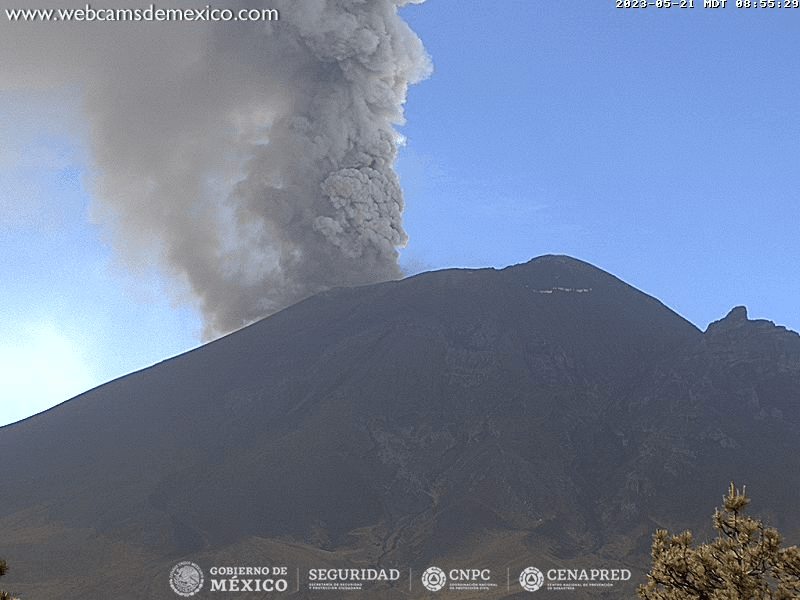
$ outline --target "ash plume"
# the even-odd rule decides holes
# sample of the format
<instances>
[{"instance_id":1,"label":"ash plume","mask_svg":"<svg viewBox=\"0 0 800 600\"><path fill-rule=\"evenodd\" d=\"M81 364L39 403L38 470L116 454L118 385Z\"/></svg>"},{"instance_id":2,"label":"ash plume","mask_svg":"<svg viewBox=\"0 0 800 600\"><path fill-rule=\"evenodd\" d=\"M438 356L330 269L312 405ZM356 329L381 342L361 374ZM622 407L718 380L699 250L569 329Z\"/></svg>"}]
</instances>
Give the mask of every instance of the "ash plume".
<instances>
[{"instance_id":1,"label":"ash plume","mask_svg":"<svg viewBox=\"0 0 800 600\"><path fill-rule=\"evenodd\" d=\"M12 31L0 45L25 49L17 72L3 71L4 79L27 85L59 85L76 80L82 88L95 169L93 217L102 223L122 259L132 267L157 265L190 291L204 313L206 338L224 333L330 287L356 285L401 277L396 251L408 241L402 224L403 196L394 167L400 137L393 127L401 124L408 86L428 76L432 66L420 40L398 15L398 8L419 0L273 0L237 0L223 6L235 12L242 8L269 8L279 10L279 21L211 23L70 23L26 25L28 32Z\"/></svg>"}]
</instances>

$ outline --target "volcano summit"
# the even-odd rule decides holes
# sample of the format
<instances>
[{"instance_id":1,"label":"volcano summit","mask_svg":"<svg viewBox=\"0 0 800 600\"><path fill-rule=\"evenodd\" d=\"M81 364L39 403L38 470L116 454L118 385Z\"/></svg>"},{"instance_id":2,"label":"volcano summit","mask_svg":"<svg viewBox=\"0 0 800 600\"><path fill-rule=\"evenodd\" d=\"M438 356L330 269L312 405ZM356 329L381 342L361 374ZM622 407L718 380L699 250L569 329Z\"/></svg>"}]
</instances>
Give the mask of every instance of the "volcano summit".
<instances>
[{"instance_id":1,"label":"volcano summit","mask_svg":"<svg viewBox=\"0 0 800 600\"><path fill-rule=\"evenodd\" d=\"M800 532L795 497L800 481L800 336L770 322L749 320L741 306L703 332L656 300L586 262L563 256L544 256L507 269L445 270L379 284L326 291L203 347L96 388L34 417L0 429L0 554L12 568L3 584L24 598L177 598L168 583L170 569L183 560L205 572L228 565L281 565L290 581L286 594L296 598L322 597L324 589L308 587L308 574L344 570L403 572L399 579L376 582L364 597L409 598L428 593L419 580L426 568L483 575L488 569L499 582L490 597L524 597L518 573L603 570L633 573L610 592L588 587L572 595L633 594L648 565L651 537L656 527L704 529L709 511L732 478L747 485L757 513L766 514L792 544ZM482 598L479 587L462 587L460 593ZM210 595L210 583L197 596Z\"/></svg>"}]
</instances>

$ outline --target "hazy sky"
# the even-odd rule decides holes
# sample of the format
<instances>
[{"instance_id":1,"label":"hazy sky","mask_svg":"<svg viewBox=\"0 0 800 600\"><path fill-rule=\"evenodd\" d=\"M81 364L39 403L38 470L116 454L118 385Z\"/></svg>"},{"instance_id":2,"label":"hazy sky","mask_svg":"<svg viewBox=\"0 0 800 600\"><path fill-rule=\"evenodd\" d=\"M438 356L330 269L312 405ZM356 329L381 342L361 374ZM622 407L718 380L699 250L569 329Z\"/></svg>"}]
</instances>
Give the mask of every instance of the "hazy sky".
<instances>
[{"instance_id":1,"label":"hazy sky","mask_svg":"<svg viewBox=\"0 0 800 600\"><path fill-rule=\"evenodd\" d=\"M800 131L797 38L800 8L705 9L695 0L695 8L616 9L613 0L526 3L429 0L399 11L426 49L376 0L364 11L346 0L232 0L216 8L288 8L278 23L11 23L4 10L38 7L33 0L8 1L0 14L0 245L0 425L34 414L96 385L195 347L206 337L335 281L361 282L393 276L393 245L409 237L398 263L408 272L449 267L502 267L548 253L565 253L595 264L665 303L702 329L741 303L751 316L800 330L798 166ZM306 205L305 185L319 177L327 194ZM405 109L404 144L396 149L400 107ZM160 7L204 7L207 2L159 2ZM94 5L145 9L150 3L117 2ZM405 212L391 171L394 153ZM340 138L357 140L347 151L336 146ZM263 197L281 210L259 209ZM324 243L342 254L334 262ZM45 6L83 8L63 1Z\"/></svg>"}]
</instances>

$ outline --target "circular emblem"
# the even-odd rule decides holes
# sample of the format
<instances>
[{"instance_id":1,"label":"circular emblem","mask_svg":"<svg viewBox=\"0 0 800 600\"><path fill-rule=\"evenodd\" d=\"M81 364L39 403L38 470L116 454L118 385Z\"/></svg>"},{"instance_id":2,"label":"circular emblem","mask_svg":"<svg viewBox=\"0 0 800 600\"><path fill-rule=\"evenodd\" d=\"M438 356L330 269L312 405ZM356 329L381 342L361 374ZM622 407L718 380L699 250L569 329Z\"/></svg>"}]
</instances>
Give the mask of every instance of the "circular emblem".
<instances>
[{"instance_id":1,"label":"circular emblem","mask_svg":"<svg viewBox=\"0 0 800 600\"><path fill-rule=\"evenodd\" d=\"M436 567L429 567L422 575L422 582L425 588L426 588L430 591L438 591L443 588L446 582L446 576L443 570Z\"/></svg>"},{"instance_id":2,"label":"circular emblem","mask_svg":"<svg viewBox=\"0 0 800 600\"><path fill-rule=\"evenodd\" d=\"M541 588L544 582L544 577L541 571L534 567L528 567L521 572L519 579L520 584L526 591L533 592Z\"/></svg>"},{"instance_id":3,"label":"circular emblem","mask_svg":"<svg viewBox=\"0 0 800 600\"><path fill-rule=\"evenodd\" d=\"M189 561L184 561L175 565L170 572L170 586L175 593L181 596L188 597L193 595L201 589L204 581L203 572L197 564Z\"/></svg>"}]
</instances>

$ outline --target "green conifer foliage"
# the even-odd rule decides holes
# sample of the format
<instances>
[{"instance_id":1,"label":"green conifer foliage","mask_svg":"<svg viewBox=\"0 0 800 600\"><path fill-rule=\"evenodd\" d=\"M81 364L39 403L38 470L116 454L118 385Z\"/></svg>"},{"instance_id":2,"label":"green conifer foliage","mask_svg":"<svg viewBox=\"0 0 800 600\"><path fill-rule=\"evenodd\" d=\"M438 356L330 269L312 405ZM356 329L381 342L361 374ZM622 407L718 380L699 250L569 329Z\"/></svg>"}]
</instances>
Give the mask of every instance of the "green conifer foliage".
<instances>
[{"instance_id":1,"label":"green conifer foliage","mask_svg":"<svg viewBox=\"0 0 800 600\"><path fill-rule=\"evenodd\" d=\"M765 528L762 522L743 515L742 511L750 502L743 490L741 495L732 481L728 493L724 500L724 509L715 511L712 522L719 535L713 541L693 547L693 537L690 531L670 536L666 529L655 532L652 548L653 567L647 577L647 583L638 587L638 596L644 600L780 600L800 598L800 551L796 546L781 548L781 535L774 528Z\"/></svg>"}]
</instances>

